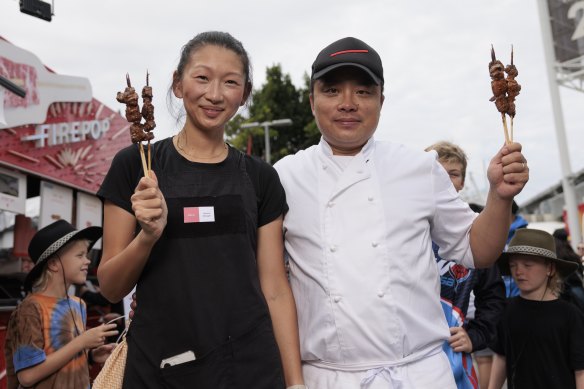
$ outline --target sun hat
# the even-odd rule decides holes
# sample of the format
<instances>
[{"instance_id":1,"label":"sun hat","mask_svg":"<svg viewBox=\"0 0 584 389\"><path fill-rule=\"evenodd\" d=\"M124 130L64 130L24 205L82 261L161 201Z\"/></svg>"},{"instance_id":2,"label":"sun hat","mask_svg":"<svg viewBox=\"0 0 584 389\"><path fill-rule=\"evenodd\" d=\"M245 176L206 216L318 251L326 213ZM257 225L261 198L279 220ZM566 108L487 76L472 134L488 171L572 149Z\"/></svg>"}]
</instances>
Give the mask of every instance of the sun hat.
<instances>
[{"instance_id":1,"label":"sun hat","mask_svg":"<svg viewBox=\"0 0 584 389\"><path fill-rule=\"evenodd\" d=\"M24 281L24 288L27 292L32 290L32 286L42 273L44 269L45 264L50 257L69 242L75 240L87 239L90 243L88 249L90 249L93 245L102 235L102 228L97 226L92 226L81 230L77 230L68 222L61 219L40 229L32 238L28 248L29 255L34 265L34 266L27 275Z\"/></svg>"},{"instance_id":2,"label":"sun hat","mask_svg":"<svg viewBox=\"0 0 584 389\"><path fill-rule=\"evenodd\" d=\"M318 55L313 63L311 79L314 80L318 79L330 71L343 66L355 66L365 71L373 80L378 85L384 85L383 68L381 58L375 50L364 42L354 37L347 37L336 41L323 49Z\"/></svg>"},{"instance_id":3,"label":"sun hat","mask_svg":"<svg viewBox=\"0 0 584 389\"><path fill-rule=\"evenodd\" d=\"M563 277L577 269L577 264L572 262L557 258L555 240L553 236L545 231L535 229L523 228L517 230L515 234L509 243L507 250L501 255L497 261L500 270L503 275L510 275L509 262L510 257L518 254L527 255L549 260L555 263L558 273Z\"/></svg>"}]
</instances>

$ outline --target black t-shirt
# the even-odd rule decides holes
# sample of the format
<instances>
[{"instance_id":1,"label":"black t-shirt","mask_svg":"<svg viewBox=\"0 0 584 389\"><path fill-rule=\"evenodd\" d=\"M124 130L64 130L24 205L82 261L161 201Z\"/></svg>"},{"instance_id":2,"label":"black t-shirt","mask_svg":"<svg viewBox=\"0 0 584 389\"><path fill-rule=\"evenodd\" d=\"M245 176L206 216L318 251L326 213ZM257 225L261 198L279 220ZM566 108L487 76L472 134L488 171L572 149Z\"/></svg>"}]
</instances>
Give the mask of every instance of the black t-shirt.
<instances>
[{"instance_id":1,"label":"black t-shirt","mask_svg":"<svg viewBox=\"0 0 584 389\"><path fill-rule=\"evenodd\" d=\"M164 233L153 248L140 276L137 286L138 306L130 329L131 343L144 353L152 367L159 365L161 359L183 352L187 344L198 356L210 352L227 339L232 339L256 327L269 313L259 280L256 258L258 228L276 219L287 210L284 191L274 168L257 158L244 155L239 151L230 147L227 158L218 164L193 163L180 155L173 145L171 137L152 145L152 168L156 173L168 207L168 220ZM117 154L97 195L132 214L131 196L143 174L138 146L132 145ZM214 208L213 222L187 222L186 210L192 207ZM133 365L135 359L129 355L128 364Z\"/></svg>"},{"instance_id":2,"label":"black t-shirt","mask_svg":"<svg viewBox=\"0 0 584 389\"><path fill-rule=\"evenodd\" d=\"M509 389L550 389L554 388L563 389L576 388L574 371L584 369L584 316L572 305L562 300L542 301L527 300L518 296L509 300L502 318L497 327L497 333L491 347L496 353L506 357L507 380Z\"/></svg>"},{"instance_id":3,"label":"black t-shirt","mask_svg":"<svg viewBox=\"0 0 584 389\"><path fill-rule=\"evenodd\" d=\"M133 214L130 198L134 191L140 179L144 175L138 147L134 144L119 151L112 162L110 169L96 195L103 200L107 200ZM256 157L245 155L246 170L256 192L258 208L258 227L265 225L287 212L288 208L285 197L285 193L275 169L271 166ZM175 149L170 137L152 144L152 169L156 172L159 165L166 171L186 172L193 168L207 170L211 175L219 170L224 163L208 164L191 162L182 157ZM229 147L230 158L240 152L235 149Z\"/></svg>"}]
</instances>

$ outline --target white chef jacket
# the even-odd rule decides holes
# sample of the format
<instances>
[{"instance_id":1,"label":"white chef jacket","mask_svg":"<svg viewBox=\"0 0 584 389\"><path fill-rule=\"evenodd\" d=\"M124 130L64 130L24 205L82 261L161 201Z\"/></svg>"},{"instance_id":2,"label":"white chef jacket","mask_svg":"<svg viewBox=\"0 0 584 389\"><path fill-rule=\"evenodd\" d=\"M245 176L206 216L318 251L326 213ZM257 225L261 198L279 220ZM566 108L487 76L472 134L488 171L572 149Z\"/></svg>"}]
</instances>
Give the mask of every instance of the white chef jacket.
<instances>
[{"instance_id":1,"label":"white chef jacket","mask_svg":"<svg viewBox=\"0 0 584 389\"><path fill-rule=\"evenodd\" d=\"M439 352L449 332L440 303L440 285L432 247L432 240L439 244L441 257L452 259L467 267L475 267L469 241L469 230L476 215L460 198L434 152L415 151L394 143L370 140L343 171L333 160L331 147L322 138L319 144L282 159L275 165L285 190L289 209L284 219L285 247L290 264L290 280L297 306L302 360L314 364L347 371L403 364Z\"/></svg>"}]
</instances>

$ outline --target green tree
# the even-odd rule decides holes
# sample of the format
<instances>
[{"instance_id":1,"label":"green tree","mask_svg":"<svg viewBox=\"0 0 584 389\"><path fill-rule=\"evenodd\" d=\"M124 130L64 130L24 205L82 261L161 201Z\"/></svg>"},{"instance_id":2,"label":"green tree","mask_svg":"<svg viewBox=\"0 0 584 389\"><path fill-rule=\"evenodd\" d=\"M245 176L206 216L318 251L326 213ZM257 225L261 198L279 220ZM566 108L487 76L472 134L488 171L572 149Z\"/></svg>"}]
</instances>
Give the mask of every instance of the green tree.
<instances>
[{"instance_id":1,"label":"green tree","mask_svg":"<svg viewBox=\"0 0 584 389\"><path fill-rule=\"evenodd\" d=\"M283 74L280 64L266 68L266 82L260 89L254 91L246 114L236 116L228 125L226 130L227 138L232 145L243 151L247 150L248 141L251 134L252 154L263 157L265 152L264 127L240 129L241 124L252 122L263 122L286 118L290 118L293 122L291 126L281 127L272 127L269 132L270 138L271 159L272 163L289 154L294 153L318 142L320 134L312 116L309 101L309 77L305 74L303 87L298 89L292 84L289 74Z\"/></svg>"}]
</instances>

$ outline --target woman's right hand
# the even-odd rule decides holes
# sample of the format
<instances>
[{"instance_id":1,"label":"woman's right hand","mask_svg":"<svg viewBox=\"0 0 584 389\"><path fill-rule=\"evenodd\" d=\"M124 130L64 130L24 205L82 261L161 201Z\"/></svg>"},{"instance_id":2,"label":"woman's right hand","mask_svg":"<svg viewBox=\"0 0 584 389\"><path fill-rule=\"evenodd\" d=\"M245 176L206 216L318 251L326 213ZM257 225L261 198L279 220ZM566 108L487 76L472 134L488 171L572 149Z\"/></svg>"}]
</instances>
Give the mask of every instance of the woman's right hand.
<instances>
[{"instance_id":1,"label":"woman's right hand","mask_svg":"<svg viewBox=\"0 0 584 389\"><path fill-rule=\"evenodd\" d=\"M108 337L118 335L119 332L116 330L117 326L114 322L111 324L104 324L87 330L78 337L82 343L84 349L91 349L96 348L105 344L105 342Z\"/></svg>"},{"instance_id":2,"label":"woman's right hand","mask_svg":"<svg viewBox=\"0 0 584 389\"><path fill-rule=\"evenodd\" d=\"M142 177L139 182L131 198L132 206L135 216L141 227L143 232L149 237L156 240L161 236L167 222L167 214L168 214L166 202L163 195L158 186L158 181L156 175L153 170L150 170L150 177Z\"/></svg>"}]
</instances>

